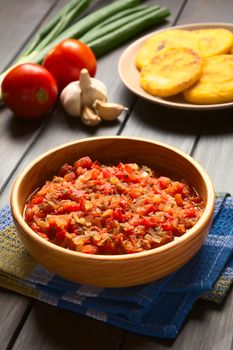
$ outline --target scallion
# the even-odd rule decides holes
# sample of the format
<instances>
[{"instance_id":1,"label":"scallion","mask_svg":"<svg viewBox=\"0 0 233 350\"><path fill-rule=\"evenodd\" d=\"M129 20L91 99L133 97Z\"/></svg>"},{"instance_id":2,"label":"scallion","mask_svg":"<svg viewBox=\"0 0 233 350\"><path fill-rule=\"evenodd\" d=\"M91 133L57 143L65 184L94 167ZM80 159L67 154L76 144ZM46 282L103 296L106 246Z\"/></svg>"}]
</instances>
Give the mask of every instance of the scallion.
<instances>
[{"instance_id":1,"label":"scallion","mask_svg":"<svg viewBox=\"0 0 233 350\"><path fill-rule=\"evenodd\" d=\"M140 0L117 0L107 5L80 19L75 23L72 22L85 10L92 0L71 0L40 32L25 53L21 55L16 63L0 75L0 84L8 71L18 64L28 62L41 63L46 55L50 50L64 39L73 38L81 40L91 48L97 57L102 55L136 35L158 23L162 22L170 13L168 8L158 6L150 6L145 4L139 5ZM1 99L1 91L0 93L0 101Z\"/></svg>"},{"instance_id":2,"label":"scallion","mask_svg":"<svg viewBox=\"0 0 233 350\"><path fill-rule=\"evenodd\" d=\"M82 41L87 44L99 38L102 38L104 35L109 34L112 32L117 32L121 27L125 25L127 26L133 21L135 21L140 18L144 18L147 15L153 12L158 10L158 7L149 7L149 6L139 11L130 13L130 12L125 16L117 17L117 16L111 20L111 16L106 22L107 23L102 23L102 25L91 30L79 38Z\"/></svg>"},{"instance_id":3,"label":"scallion","mask_svg":"<svg viewBox=\"0 0 233 350\"><path fill-rule=\"evenodd\" d=\"M83 12L90 4L93 0L72 0L60 10L58 14L51 19L41 30L36 36L32 43L31 43L29 47L23 54L23 56L29 55L39 44L41 47L41 43L49 42L48 37L49 35L50 40L63 31L69 27L73 20ZM45 46L43 43L43 47Z\"/></svg>"},{"instance_id":4,"label":"scallion","mask_svg":"<svg viewBox=\"0 0 233 350\"><path fill-rule=\"evenodd\" d=\"M143 30L145 30L158 23L165 19L166 17L170 15L170 11L166 8L160 8L150 12L142 17L132 20L126 24L121 26L117 30L109 32L107 26L105 27L106 33L100 37L96 39L85 42L93 51L97 57L101 56L107 52L138 34Z\"/></svg>"}]
</instances>

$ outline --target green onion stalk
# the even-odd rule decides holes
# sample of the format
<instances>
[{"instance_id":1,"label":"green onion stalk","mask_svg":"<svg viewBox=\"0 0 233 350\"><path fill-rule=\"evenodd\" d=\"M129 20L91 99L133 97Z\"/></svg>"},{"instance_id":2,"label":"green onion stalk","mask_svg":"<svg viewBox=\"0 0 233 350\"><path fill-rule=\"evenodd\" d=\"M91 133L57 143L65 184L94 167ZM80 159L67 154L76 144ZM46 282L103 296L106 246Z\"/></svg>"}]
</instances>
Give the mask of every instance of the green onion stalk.
<instances>
[{"instance_id":1,"label":"green onion stalk","mask_svg":"<svg viewBox=\"0 0 233 350\"><path fill-rule=\"evenodd\" d=\"M62 41L68 38L75 38L81 40L91 48L96 56L99 57L131 38L137 35L141 32L165 20L170 14L169 8L158 6L160 5L151 6L144 4L140 6L140 0L117 0L103 7L80 19L79 17L90 4L93 0L71 0L37 35L29 47L18 59L15 64L3 72L0 76L0 86L5 76L11 69L19 64L31 62L41 64L44 58L52 48ZM2 100L1 91L0 92L0 101Z\"/></svg>"}]
</instances>

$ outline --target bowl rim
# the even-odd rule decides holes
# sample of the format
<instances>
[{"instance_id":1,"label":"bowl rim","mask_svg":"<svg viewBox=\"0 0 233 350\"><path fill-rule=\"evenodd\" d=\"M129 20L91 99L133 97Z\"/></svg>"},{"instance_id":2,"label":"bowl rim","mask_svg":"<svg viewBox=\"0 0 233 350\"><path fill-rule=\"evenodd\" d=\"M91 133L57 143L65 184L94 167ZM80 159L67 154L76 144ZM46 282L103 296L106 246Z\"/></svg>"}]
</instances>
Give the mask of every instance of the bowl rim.
<instances>
[{"instance_id":1,"label":"bowl rim","mask_svg":"<svg viewBox=\"0 0 233 350\"><path fill-rule=\"evenodd\" d=\"M89 137L62 144L43 153L28 164L24 169L17 177L13 185L10 196L10 206L14 222L17 228L25 232L24 238L28 239L27 236L33 240L57 253L61 253L69 255L70 257L79 258L96 261L114 261L119 260L124 261L130 259L136 260L145 257L158 253L162 254L174 249L182 243L199 234L206 222L210 222L213 214L215 201L215 191L212 181L209 176L201 165L189 155L177 148L168 144L162 142L144 138L127 136L100 136L96 137ZM23 178L27 175L28 171L32 168L44 158L64 148L77 144L88 142L92 142L103 139L101 140L114 139L118 139L147 142L169 149L173 152L177 153L191 163L197 170L204 180L207 191L207 199L204 211L197 223L183 235L173 241L159 247L151 249L146 251L129 254L110 255L90 254L68 250L42 238L28 226L21 213L17 199L17 193Z\"/></svg>"}]
</instances>

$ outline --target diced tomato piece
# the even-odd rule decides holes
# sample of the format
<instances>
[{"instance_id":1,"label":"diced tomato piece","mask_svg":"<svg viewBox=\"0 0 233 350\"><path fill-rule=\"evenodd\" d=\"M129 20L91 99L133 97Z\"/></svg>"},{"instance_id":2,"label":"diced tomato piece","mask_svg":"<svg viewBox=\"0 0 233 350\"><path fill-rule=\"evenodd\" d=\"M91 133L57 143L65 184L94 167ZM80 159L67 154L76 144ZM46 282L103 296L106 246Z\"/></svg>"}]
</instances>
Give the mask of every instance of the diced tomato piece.
<instances>
[{"instance_id":1,"label":"diced tomato piece","mask_svg":"<svg viewBox=\"0 0 233 350\"><path fill-rule=\"evenodd\" d=\"M162 176L159 178L159 183L161 188L164 189L168 187L171 182L170 178Z\"/></svg>"},{"instance_id":2,"label":"diced tomato piece","mask_svg":"<svg viewBox=\"0 0 233 350\"><path fill-rule=\"evenodd\" d=\"M60 176L64 177L64 176L73 170L73 167L70 165L66 163L61 167L60 172Z\"/></svg>"},{"instance_id":3,"label":"diced tomato piece","mask_svg":"<svg viewBox=\"0 0 233 350\"><path fill-rule=\"evenodd\" d=\"M111 174L110 170L106 168L102 168L102 173L104 178L108 178L112 175Z\"/></svg>"},{"instance_id":4,"label":"diced tomato piece","mask_svg":"<svg viewBox=\"0 0 233 350\"><path fill-rule=\"evenodd\" d=\"M122 209L120 208L116 208L113 212L112 214L113 218L119 222L123 222L124 219L123 218Z\"/></svg>"},{"instance_id":5,"label":"diced tomato piece","mask_svg":"<svg viewBox=\"0 0 233 350\"><path fill-rule=\"evenodd\" d=\"M192 200L194 203L201 203L202 202L202 198L199 196L194 197Z\"/></svg>"},{"instance_id":6,"label":"diced tomato piece","mask_svg":"<svg viewBox=\"0 0 233 350\"><path fill-rule=\"evenodd\" d=\"M85 169L79 166L80 167L77 167L75 172L77 176L79 176L85 173Z\"/></svg>"},{"instance_id":7,"label":"diced tomato piece","mask_svg":"<svg viewBox=\"0 0 233 350\"><path fill-rule=\"evenodd\" d=\"M65 202L64 201L61 205L56 211L57 214L64 214L73 212L81 210L80 209L80 204L75 202L69 201Z\"/></svg>"},{"instance_id":8,"label":"diced tomato piece","mask_svg":"<svg viewBox=\"0 0 233 350\"><path fill-rule=\"evenodd\" d=\"M98 178L100 174L99 170L95 169L92 169L91 172L91 178L94 179L98 179Z\"/></svg>"},{"instance_id":9,"label":"diced tomato piece","mask_svg":"<svg viewBox=\"0 0 233 350\"><path fill-rule=\"evenodd\" d=\"M64 181L71 182L75 180L76 178L76 176L74 172L73 171L68 173L64 176Z\"/></svg>"},{"instance_id":10,"label":"diced tomato piece","mask_svg":"<svg viewBox=\"0 0 233 350\"><path fill-rule=\"evenodd\" d=\"M74 163L74 167L77 169L79 167L80 167L84 168L89 169L91 168L93 163L91 159L89 159L91 158L87 156L82 158L81 158L77 161Z\"/></svg>"},{"instance_id":11,"label":"diced tomato piece","mask_svg":"<svg viewBox=\"0 0 233 350\"><path fill-rule=\"evenodd\" d=\"M145 217L140 220L140 224L143 225L148 228L150 227L154 227L157 226L157 223L154 217L148 217L150 216L146 217Z\"/></svg>"},{"instance_id":12,"label":"diced tomato piece","mask_svg":"<svg viewBox=\"0 0 233 350\"><path fill-rule=\"evenodd\" d=\"M176 193L174 197L176 201L177 205L182 205L183 203L183 199L180 193Z\"/></svg>"},{"instance_id":13,"label":"diced tomato piece","mask_svg":"<svg viewBox=\"0 0 233 350\"><path fill-rule=\"evenodd\" d=\"M196 212L195 208L192 207L185 210L185 217L189 218L194 217L196 216Z\"/></svg>"},{"instance_id":14,"label":"diced tomato piece","mask_svg":"<svg viewBox=\"0 0 233 350\"><path fill-rule=\"evenodd\" d=\"M125 165L125 170L130 174L134 173L133 172L133 168L132 165L128 164Z\"/></svg>"},{"instance_id":15,"label":"diced tomato piece","mask_svg":"<svg viewBox=\"0 0 233 350\"><path fill-rule=\"evenodd\" d=\"M49 216L47 220L49 229L50 230L52 229L53 232L58 231L67 227L68 223L67 219L67 215L52 215L54 216Z\"/></svg>"},{"instance_id":16,"label":"diced tomato piece","mask_svg":"<svg viewBox=\"0 0 233 350\"><path fill-rule=\"evenodd\" d=\"M115 254L115 247L114 243L110 240L108 240L110 239L106 240L102 246L100 248L101 252L107 254Z\"/></svg>"},{"instance_id":17,"label":"diced tomato piece","mask_svg":"<svg viewBox=\"0 0 233 350\"><path fill-rule=\"evenodd\" d=\"M81 211L85 211L85 205L86 201L85 198L82 197L80 200L79 205L79 210Z\"/></svg>"},{"instance_id":18,"label":"diced tomato piece","mask_svg":"<svg viewBox=\"0 0 233 350\"><path fill-rule=\"evenodd\" d=\"M84 245L82 251L83 253L92 254L96 254L98 249L98 247L91 245Z\"/></svg>"},{"instance_id":19,"label":"diced tomato piece","mask_svg":"<svg viewBox=\"0 0 233 350\"><path fill-rule=\"evenodd\" d=\"M186 184L182 183L176 181L172 183L171 183L168 189L168 193L174 195L178 193L182 193L184 189L185 185Z\"/></svg>"},{"instance_id":20,"label":"diced tomato piece","mask_svg":"<svg viewBox=\"0 0 233 350\"><path fill-rule=\"evenodd\" d=\"M64 240L65 236L66 236L66 232L68 231L65 230L61 230L57 232L56 235L56 239L60 240Z\"/></svg>"},{"instance_id":21,"label":"diced tomato piece","mask_svg":"<svg viewBox=\"0 0 233 350\"><path fill-rule=\"evenodd\" d=\"M33 204L40 204L44 202L45 200L45 198L41 196L36 196L32 197L32 198L30 202Z\"/></svg>"},{"instance_id":22,"label":"diced tomato piece","mask_svg":"<svg viewBox=\"0 0 233 350\"><path fill-rule=\"evenodd\" d=\"M166 223L162 223L161 226L164 232L165 231L173 231L174 229L174 227L171 222L164 222Z\"/></svg>"},{"instance_id":23,"label":"diced tomato piece","mask_svg":"<svg viewBox=\"0 0 233 350\"><path fill-rule=\"evenodd\" d=\"M117 166L117 169L124 169L124 164L121 162L119 162Z\"/></svg>"},{"instance_id":24,"label":"diced tomato piece","mask_svg":"<svg viewBox=\"0 0 233 350\"><path fill-rule=\"evenodd\" d=\"M149 204L144 206L145 210L145 214L143 215L149 215L147 214L151 213L155 211L155 206L153 204Z\"/></svg>"},{"instance_id":25,"label":"diced tomato piece","mask_svg":"<svg viewBox=\"0 0 233 350\"><path fill-rule=\"evenodd\" d=\"M29 207L27 207L27 209L25 211L25 219L28 223L29 222L33 221L34 214L33 210Z\"/></svg>"}]
</instances>

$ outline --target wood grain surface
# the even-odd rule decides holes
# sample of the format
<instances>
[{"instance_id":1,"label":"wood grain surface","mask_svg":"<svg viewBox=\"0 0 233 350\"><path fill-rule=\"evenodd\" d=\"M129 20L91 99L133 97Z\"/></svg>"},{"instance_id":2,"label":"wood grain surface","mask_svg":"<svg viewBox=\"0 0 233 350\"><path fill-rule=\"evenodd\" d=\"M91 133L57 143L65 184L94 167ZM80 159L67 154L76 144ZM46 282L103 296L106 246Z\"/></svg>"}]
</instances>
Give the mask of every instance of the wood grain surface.
<instances>
[{"instance_id":1,"label":"wood grain surface","mask_svg":"<svg viewBox=\"0 0 233 350\"><path fill-rule=\"evenodd\" d=\"M177 147L191 155L205 168L215 184L216 191L226 191L233 194L233 143L232 110L200 112L175 110L162 107L136 97L123 86L117 72L117 63L122 52L134 40L132 40L98 60L97 77L105 82L109 91L109 101L122 103L129 107L129 113L123 113L116 123L104 123L93 129L84 126L78 121L67 118L60 107L46 120L31 123L16 120L8 109L0 108L0 146L1 152L0 179L0 208L9 202L9 195L15 178L29 162L46 150L66 142L91 136L112 135L137 136L165 142ZM166 349L183 350L233 350L233 296L230 292L224 303L219 305L204 301L200 301L195 304L180 333L175 341L148 338L118 329L79 315L73 314L1 289L0 294L0 349L42 350L53 349L75 349L162 350ZM0 0L0 69L3 69L11 63L28 44L33 34L42 24L69 0L42 0L38 1L22 0ZM150 0L145 3L168 6L172 13L167 22L160 27L199 22L232 22L233 0L186 0L160 1ZM95 0L92 10L110 1Z\"/></svg>"}]
</instances>

